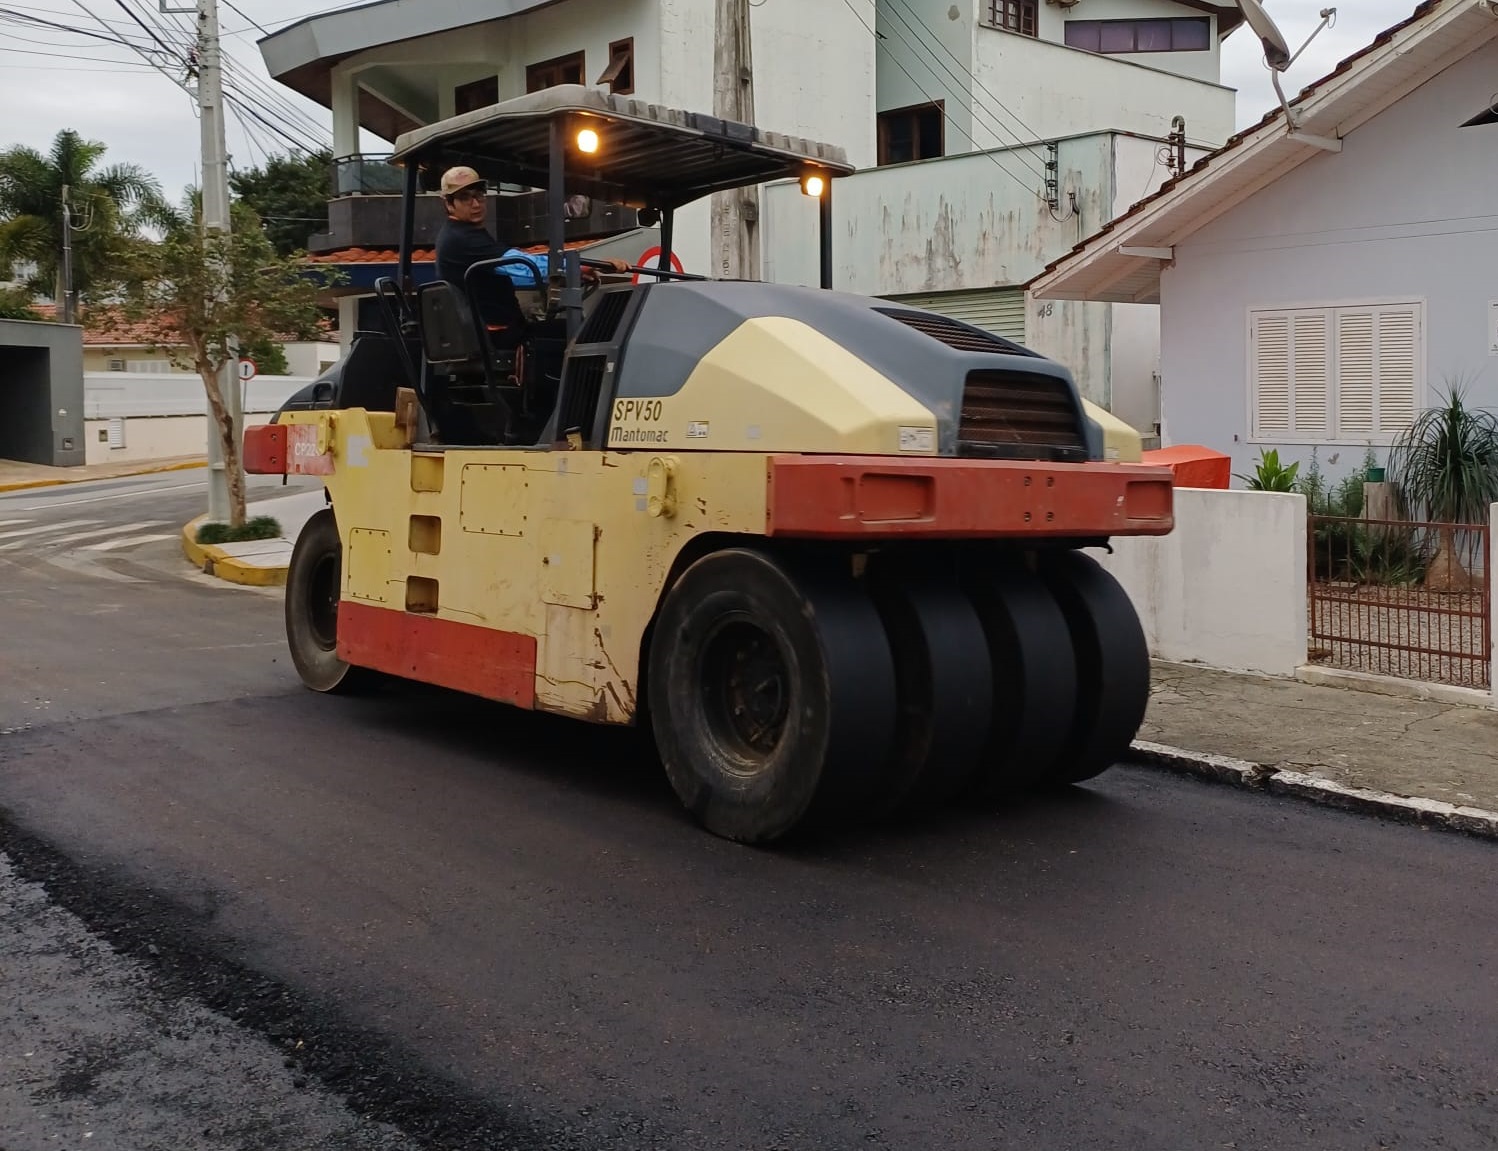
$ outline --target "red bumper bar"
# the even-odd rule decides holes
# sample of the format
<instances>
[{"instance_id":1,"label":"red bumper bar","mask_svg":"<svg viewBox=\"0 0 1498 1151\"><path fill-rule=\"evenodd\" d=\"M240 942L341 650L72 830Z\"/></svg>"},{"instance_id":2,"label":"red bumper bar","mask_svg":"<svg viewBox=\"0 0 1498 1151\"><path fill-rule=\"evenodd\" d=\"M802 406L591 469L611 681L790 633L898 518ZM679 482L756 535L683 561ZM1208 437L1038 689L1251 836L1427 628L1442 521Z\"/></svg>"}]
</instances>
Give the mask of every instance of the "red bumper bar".
<instances>
[{"instance_id":1,"label":"red bumper bar","mask_svg":"<svg viewBox=\"0 0 1498 1151\"><path fill-rule=\"evenodd\" d=\"M333 465L331 453L317 451L318 428L312 425L263 425L246 429L243 442L243 467L248 474L286 475L293 474L327 475L332 473Z\"/></svg>"},{"instance_id":2,"label":"red bumper bar","mask_svg":"<svg viewBox=\"0 0 1498 1151\"><path fill-rule=\"evenodd\" d=\"M990 538L1087 537L1169 534L1173 527L1172 472L1165 468L1113 463L1068 464L978 459L821 456L771 456L768 461L767 534L779 538Z\"/></svg>"}]
</instances>

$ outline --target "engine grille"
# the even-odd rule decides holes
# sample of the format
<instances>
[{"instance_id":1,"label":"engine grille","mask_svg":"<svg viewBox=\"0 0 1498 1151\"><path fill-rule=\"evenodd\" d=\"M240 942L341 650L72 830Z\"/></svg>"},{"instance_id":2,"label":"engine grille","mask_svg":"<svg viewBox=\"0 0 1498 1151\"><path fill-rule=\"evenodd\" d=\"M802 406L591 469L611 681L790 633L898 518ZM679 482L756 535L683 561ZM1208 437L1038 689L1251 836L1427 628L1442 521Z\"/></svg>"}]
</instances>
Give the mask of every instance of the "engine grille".
<instances>
[{"instance_id":1,"label":"engine grille","mask_svg":"<svg viewBox=\"0 0 1498 1151\"><path fill-rule=\"evenodd\" d=\"M577 344L609 343L613 340L633 294L626 289L604 293L599 299L587 323L579 334Z\"/></svg>"},{"instance_id":2,"label":"engine grille","mask_svg":"<svg viewBox=\"0 0 1498 1151\"><path fill-rule=\"evenodd\" d=\"M987 454L1047 457L1060 460L1087 459L1087 449L1080 419L1065 381L1054 377L1028 373L978 370L968 373L964 388L958 437L962 454Z\"/></svg>"},{"instance_id":3,"label":"engine grille","mask_svg":"<svg viewBox=\"0 0 1498 1151\"><path fill-rule=\"evenodd\" d=\"M994 334L939 314L903 309L878 309L874 310L959 351L1014 355L1036 356L1031 350Z\"/></svg>"}]
</instances>

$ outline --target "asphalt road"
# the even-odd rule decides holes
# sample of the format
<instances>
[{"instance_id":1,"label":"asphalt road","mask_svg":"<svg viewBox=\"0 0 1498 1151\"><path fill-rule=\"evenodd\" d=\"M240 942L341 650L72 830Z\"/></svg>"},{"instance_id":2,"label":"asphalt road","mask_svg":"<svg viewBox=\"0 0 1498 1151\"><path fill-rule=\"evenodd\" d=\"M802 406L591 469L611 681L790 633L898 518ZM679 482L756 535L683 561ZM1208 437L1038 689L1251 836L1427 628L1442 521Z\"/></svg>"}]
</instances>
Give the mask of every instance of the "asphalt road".
<instances>
[{"instance_id":1,"label":"asphalt road","mask_svg":"<svg viewBox=\"0 0 1498 1151\"><path fill-rule=\"evenodd\" d=\"M171 1035L211 1029L253 1039L284 1062L219 1061L218 1089L290 1126L315 1096L327 1147L406 1135L435 1147L804 1148L1491 1148L1498 1139L1498 860L1492 845L1125 767L1063 797L755 851L697 831L633 736L524 715L447 693L407 687L347 701L302 690L283 651L278 596L213 583L173 563L175 543L160 539L79 567L1 551L0 841L15 870L141 967L147 1031L172 1002L200 1012ZM117 524L188 518L202 494L140 486L89 506L0 497L0 519L97 515ZM0 1142L10 1151L59 1146L14 1117L55 1112L63 1075L84 1103L106 1083L64 1058L0 1098ZM40 1034L56 1022L23 1010L30 962L6 964L0 1036ZM210 1123L199 1146L281 1147L266 1135L235 1142ZM118 1132L105 1147L152 1147ZM100 561L137 582L98 575Z\"/></svg>"}]
</instances>

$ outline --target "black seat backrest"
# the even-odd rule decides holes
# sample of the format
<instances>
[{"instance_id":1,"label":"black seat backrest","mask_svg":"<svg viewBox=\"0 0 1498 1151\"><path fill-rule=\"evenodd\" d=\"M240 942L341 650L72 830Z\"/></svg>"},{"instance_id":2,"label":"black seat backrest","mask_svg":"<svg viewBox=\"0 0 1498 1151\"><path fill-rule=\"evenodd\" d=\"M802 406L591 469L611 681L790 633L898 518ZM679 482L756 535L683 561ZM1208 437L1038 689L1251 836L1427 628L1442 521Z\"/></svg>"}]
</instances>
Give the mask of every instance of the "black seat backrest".
<instances>
[{"instance_id":1,"label":"black seat backrest","mask_svg":"<svg viewBox=\"0 0 1498 1151\"><path fill-rule=\"evenodd\" d=\"M483 371L486 365L485 350L473 317L472 309L460 290L447 281L433 281L421 286L417 291L423 351L427 362L445 367L450 371Z\"/></svg>"}]
</instances>

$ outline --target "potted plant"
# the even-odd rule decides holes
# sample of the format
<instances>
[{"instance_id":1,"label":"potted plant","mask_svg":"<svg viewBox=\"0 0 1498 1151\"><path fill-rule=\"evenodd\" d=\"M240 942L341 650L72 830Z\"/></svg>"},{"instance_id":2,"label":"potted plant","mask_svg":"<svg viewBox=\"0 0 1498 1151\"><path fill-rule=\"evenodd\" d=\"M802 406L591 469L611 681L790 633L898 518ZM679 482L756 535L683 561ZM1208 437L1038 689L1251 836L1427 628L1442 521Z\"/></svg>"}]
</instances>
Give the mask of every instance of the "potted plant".
<instances>
[{"instance_id":1,"label":"potted plant","mask_svg":"<svg viewBox=\"0 0 1498 1151\"><path fill-rule=\"evenodd\" d=\"M1424 410L1396 440L1390 450L1389 471L1408 515L1437 525L1438 546L1426 572L1425 584L1433 590L1467 590L1474 586L1474 577L1457 542L1463 525L1487 524L1491 505L1498 501L1498 417L1490 410L1467 407L1461 386L1451 386L1442 405Z\"/></svg>"}]
</instances>

